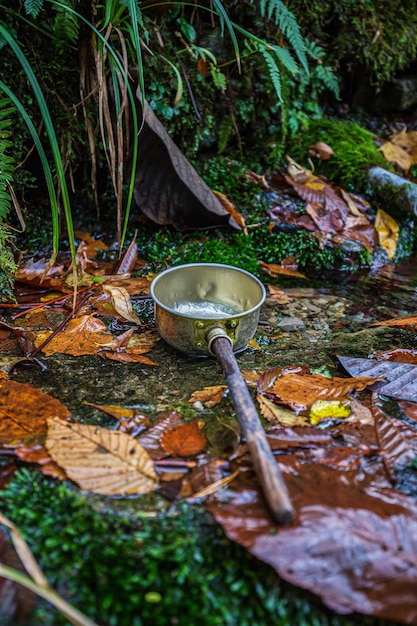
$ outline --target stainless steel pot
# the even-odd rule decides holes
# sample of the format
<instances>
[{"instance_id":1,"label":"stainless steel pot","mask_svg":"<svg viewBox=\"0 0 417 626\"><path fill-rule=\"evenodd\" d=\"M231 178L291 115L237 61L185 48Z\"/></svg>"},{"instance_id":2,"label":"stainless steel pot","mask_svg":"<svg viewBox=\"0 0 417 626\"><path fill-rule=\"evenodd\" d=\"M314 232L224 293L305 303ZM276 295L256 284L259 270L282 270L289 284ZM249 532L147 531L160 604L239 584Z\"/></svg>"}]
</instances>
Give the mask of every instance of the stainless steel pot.
<instances>
[{"instance_id":1,"label":"stainless steel pot","mask_svg":"<svg viewBox=\"0 0 417 626\"><path fill-rule=\"evenodd\" d=\"M154 302L156 326L163 339L173 347L188 354L200 356L214 355L222 369L236 410L236 414L251 455L254 468L260 482L268 506L274 519L281 524L291 523L294 513L285 484L276 461L270 449L263 427L248 389L238 367L234 352L244 349L256 331L261 307L265 298L265 290L261 282L250 273L235 267L219 264L188 264L165 270L152 281L150 291Z\"/></svg>"},{"instance_id":2,"label":"stainless steel pot","mask_svg":"<svg viewBox=\"0 0 417 626\"><path fill-rule=\"evenodd\" d=\"M214 337L223 334L229 336L234 352L244 349L256 331L261 307L265 299L265 289L261 282L251 274L239 268L220 264L208 263L182 265L171 268L163 272L154 279L150 289L155 305L155 320L159 332L166 342L175 348L188 354L199 356L211 354L211 343Z\"/></svg>"}]
</instances>

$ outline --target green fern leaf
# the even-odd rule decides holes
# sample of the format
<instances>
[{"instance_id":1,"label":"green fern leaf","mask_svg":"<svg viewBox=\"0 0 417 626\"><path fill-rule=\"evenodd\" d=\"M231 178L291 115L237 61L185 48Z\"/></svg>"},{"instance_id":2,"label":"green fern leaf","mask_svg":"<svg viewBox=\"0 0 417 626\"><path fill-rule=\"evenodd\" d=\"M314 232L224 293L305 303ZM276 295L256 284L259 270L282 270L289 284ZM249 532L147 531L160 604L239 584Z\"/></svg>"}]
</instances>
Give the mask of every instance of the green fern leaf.
<instances>
[{"instance_id":1,"label":"green fern leaf","mask_svg":"<svg viewBox=\"0 0 417 626\"><path fill-rule=\"evenodd\" d=\"M8 183L13 179L14 165L14 161L12 157L6 154L6 150L11 147L11 143L8 138L11 134L9 129L11 125L10 117L13 110L10 100L5 97L1 97L0 100L0 183L0 222L4 221L10 209L11 199L8 189Z\"/></svg>"},{"instance_id":2,"label":"green fern leaf","mask_svg":"<svg viewBox=\"0 0 417 626\"><path fill-rule=\"evenodd\" d=\"M269 19L273 19L291 45L295 54L305 71L308 72L308 65L305 42L300 30L298 23L294 14L287 7L282 0L262 0L259 3L259 9L261 16ZM257 2L252 0L252 4L257 4Z\"/></svg>"},{"instance_id":3,"label":"green fern leaf","mask_svg":"<svg viewBox=\"0 0 417 626\"><path fill-rule=\"evenodd\" d=\"M39 14L43 7L43 0L25 0L24 5L25 10L27 15L29 15L34 18L36 18Z\"/></svg>"},{"instance_id":4,"label":"green fern leaf","mask_svg":"<svg viewBox=\"0 0 417 626\"><path fill-rule=\"evenodd\" d=\"M284 66L286 70L292 74L297 74L299 70L298 66L290 52L286 49L276 45L271 46L271 50L273 50L278 59L279 62Z\"/></svg>"},{"instance_id":5,"label":"green fern leaf","mask_svg":"<svg viewBox=\"0 0 417 626\"><path fill-rule=\"evenodd\" d=\"M74 0L61 0L60 4L53 5L57 13L55 20L55 34L57 35L62 34L69 40L73 42L77 41L79 33L79 22L76 13L65 8L74 9ZM60 5L65 4L65 7Z\"/></svg>"},{"instance_id":6,"label":"green fern leaf","mask_svg":"<svg viewBox=\"0 0 417 626\"><path fill-rule=\"evenodd\" d=\"M261 48L261 52L267 66L272 84L274 88L279 101L282 102L281 88L281 84L280 71L277 63L275 59L270 52L264 48Z\"/></svg>"}]
</instances>

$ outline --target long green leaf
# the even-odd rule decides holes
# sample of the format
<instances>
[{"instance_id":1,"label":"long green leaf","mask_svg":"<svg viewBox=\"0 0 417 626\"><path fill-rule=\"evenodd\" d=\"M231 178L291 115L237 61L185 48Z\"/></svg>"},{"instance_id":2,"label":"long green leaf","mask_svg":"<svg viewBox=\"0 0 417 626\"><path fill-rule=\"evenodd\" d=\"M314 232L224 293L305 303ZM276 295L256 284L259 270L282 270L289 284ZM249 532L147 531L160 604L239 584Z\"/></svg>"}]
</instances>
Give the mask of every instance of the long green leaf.
<instances>
[{"instance_id":1,"label":"long green leaf","mask_svg":"<svg viewBox=\"0 0 417 626\"><path fill-rule=\"evenodd\" d=\"M44 173L49 195L51 207L53 228L53 244L54 258L57 255L59 246L59 209L52 175L48 160L39 136L31 119L25 108L16 96L4 82L0 79L0 89L5 92L15 105L26 124L29 130L39 155Z\"/></svg>"},{"instance_id":2,"label":"long green leaf","mask_svg":"<svg viewBox=\"0 0 417 626\"><path fill-rule=\"evenodd\" d=\"M234 50L239 71L240 71L241 67L240 60L240 54L239 47L235 31L234 25L231 21L221 1L219 0L213 0L213 4L220 18L221 23L225 23L229 32Z\"/></svg>"},{"instance_id":3,"label":"long green leaf","mask_svg":"<svg viewBox=\"0 0 417 626\"><path fill-rule=\"evenodd\" d=\"M32 68L26 57L17 42L5 26L0 23L0 33L12 49L15 55L19 61L28 79L38 103L50 144L53 156L62 197L71 254L74 267L76 263L76 255L74 235L71 210L68 189L66 182L65 174L58 143L55 131L49 110L41 88Z\"/></svg>"},{"instance_id":4,"label":"long green leaf","mask_svg":"<svg viewBox=\"0 0 417 626\"><path fill-rule=\"evenodd\" d=\"M79 19L83 21L96 35L101 42L106 48L118 68L125 82L128 93L131 109L133 125L133 152L132 161L125 212L125 218L120 245L120 249L122 248L127 230L128 220L133 200L133 194L137 160L137 147L139 128L137 113L136 108L137 102L130 86L128 77L119 58L117 53L106 39L92 23L79 13L73 9L66 7L68 11L71 11L77 15ZM58 0L49 0L52 4L61 5Z\"/></svg>"}]
</instances>

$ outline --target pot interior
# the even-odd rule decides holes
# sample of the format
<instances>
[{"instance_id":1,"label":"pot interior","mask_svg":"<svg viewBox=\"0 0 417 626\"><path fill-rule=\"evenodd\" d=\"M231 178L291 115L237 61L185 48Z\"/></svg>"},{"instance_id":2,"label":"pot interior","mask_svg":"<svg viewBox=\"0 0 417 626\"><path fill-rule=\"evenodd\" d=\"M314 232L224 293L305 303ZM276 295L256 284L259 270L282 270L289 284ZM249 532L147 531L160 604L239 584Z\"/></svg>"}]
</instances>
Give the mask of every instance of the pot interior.
<instances>
[{"instance_id":1,"label":"pot interior","mask_svg":"<svg viewBox=\"0 0 417 626\"><path fill-rule=\"evenodd\" d=\"M219 264L190 264L168 269L155 278L151 285L151 295L156 304L168 311L178 315L195 319L222 319L247 315L260 307L265 299L265 290L261 282L255 277L246 271L230 266Z\"/></svg>"}]
</instances>

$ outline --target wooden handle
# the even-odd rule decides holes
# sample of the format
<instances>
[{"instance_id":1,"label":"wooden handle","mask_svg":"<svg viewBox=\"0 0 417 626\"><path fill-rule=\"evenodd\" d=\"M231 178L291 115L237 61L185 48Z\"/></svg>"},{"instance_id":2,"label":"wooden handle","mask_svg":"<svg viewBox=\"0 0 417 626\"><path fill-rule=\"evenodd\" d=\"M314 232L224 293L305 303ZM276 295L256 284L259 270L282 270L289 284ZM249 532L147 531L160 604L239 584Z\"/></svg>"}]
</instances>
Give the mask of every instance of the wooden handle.
<instances>
[{"instance_id":1,"label":"wooden handle","mask_svg":"<svg viewBox=\"0 0 417 626\"><path fill-rule=\"evenodd\" d=\"M210 348L221 367L232 397L239 423L248 445L255 471L262 487L263 493L273 517L280 524L290 524L294 518L294 512L285 483L267 440L265 432L246 384L239 369L230 341L227 337L217 337L212 342Z\"/></svg>"}]
</instances>

